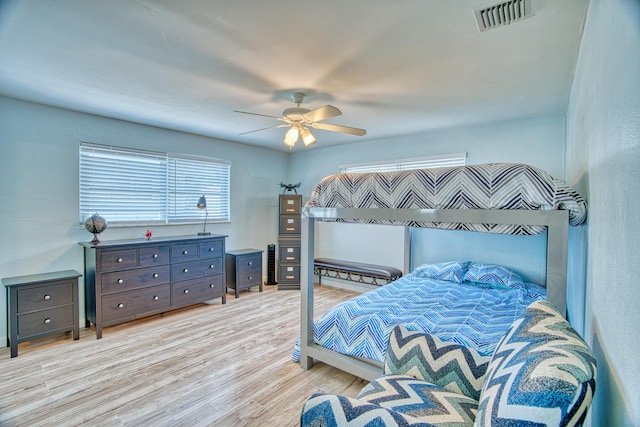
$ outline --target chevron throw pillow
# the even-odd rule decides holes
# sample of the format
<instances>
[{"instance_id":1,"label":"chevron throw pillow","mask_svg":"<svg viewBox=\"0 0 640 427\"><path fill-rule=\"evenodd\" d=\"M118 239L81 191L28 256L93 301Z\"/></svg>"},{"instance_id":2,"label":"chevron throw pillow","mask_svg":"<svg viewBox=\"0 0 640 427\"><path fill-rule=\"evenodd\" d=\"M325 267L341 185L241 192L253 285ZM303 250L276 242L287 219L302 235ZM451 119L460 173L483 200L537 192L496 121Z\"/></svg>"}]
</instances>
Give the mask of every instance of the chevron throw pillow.
<instances>
[{"instance_id":1,"label":"chevron throw pillow","mask_svg":"<svg viewBox=\"0 0 640 427\"><path fill-rule=\"evenodd\" d=\"M511 425L533 425L566 426L582 425L595 390L596 361L593 352L578 334L548 301L536 301L530 305L514 323L498 344L488 368L482 391L475 426Z\"/></svg>"},{"instance_id":2,"label":"chevron throw pillow","mask_svg":"<svg viewBox=\"0 0 640 427\"><path fill-rule=\"evenodd\" d=\"M327 394L313 394L306 402L301 413L301 427L342 427L346 426L357 427L433 427L431 424L427 424L419 420L389 409L360 400L342 396Z\"/></svg>"},{"instance_id":3,"label":"chevron throw pillow","mask_svg":"<svg viewBox=\"0 0 640 427\"><path fill-rule=\"evenodd\" d=\"M478 401L485 374L491 357L481 355L473 349L453 342L441 340L436 336L421 332L407 330L405 326L399 325L392 330L386 352L384 374L402 374L411 376L442 387L450 391L463 394Z\"/></svg>"},{"instance_id":4,"label":"chevron throw pillow","mask_svg":"<svg viewBox=\"0 0 640 427\"><path fill-rule=\"evenodd\" d=\"M466 396L449 391L443 388L406 375L388 375L377 379L369 383L358 395L357 399L369 402L419 420L426 423L451 427L473 426L474 419L477 411L477 401Z\"/></svg>"}]
</instances>

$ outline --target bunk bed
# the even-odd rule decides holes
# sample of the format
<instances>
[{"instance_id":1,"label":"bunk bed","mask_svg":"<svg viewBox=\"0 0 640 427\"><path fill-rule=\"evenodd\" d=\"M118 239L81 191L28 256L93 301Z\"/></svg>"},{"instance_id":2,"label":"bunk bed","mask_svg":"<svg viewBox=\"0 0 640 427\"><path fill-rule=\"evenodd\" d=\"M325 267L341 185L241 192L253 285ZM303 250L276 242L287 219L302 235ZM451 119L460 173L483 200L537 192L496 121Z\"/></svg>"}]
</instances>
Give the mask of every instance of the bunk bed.
<instances>
[{"instance_id":1,"label":"bunk bed","mask_svg":"<svg viewBox=\"0 0 640 427\"><path fill-rule=\"evenodd\" d=\"M315 361L323 362L368 380L380 377L382 370L381 361L347 355L316 344L314 337L314 242L316 221L330 221L396 225L407 227L424 227L506 234L533 235L546 231L547 236L545 283L539 284L546 288L546 298L554 304L562 314L566 315L566 286L568 225L581 225L586 220L586 202L577 192L544 171L525 164L492 163L479 165L386 173L352 174L337 174L326 177L316 186L302 211L301 226L301 333L299 343L299 360L302 368L309 369ZM409 271L409 240L405 239L405 271ZM398 280L410 280L411 274Z\"/></svg>"}]
</instances>

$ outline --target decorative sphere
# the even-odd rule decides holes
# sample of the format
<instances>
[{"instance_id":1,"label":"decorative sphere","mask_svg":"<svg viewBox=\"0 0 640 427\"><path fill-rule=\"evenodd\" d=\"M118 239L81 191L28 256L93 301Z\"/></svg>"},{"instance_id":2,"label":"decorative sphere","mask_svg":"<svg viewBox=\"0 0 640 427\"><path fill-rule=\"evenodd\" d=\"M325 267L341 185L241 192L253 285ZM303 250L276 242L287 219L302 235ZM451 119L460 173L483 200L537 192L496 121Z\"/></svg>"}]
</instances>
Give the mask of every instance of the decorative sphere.
<instances>
[{"instance_id":1,"label":"decorative sphere","mask_svg":"<svg viewBox=\"0 0 640 427\"><path fill-rule=\"evenodd\" d=\"M90 217L86 219L85 224L85 228L91 233L95 235L100 233L104 231L107 227L107 221L102 217L96 213Z\"/></svg>"}]
</instances>

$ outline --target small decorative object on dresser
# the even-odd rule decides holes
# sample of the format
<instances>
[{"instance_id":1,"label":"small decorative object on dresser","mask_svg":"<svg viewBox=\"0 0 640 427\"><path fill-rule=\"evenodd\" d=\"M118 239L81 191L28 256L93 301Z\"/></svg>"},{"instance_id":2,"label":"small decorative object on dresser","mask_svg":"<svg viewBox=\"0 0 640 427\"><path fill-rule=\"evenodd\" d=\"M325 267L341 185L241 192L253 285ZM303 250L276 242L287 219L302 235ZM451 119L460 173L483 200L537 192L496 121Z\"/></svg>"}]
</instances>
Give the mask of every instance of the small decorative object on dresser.
<instances>
[{"instance_id":1,"label":"small decorative object on dresser","mask_svg":"<svg viewBox=\"0 0 640 427\"><path fill-rule=\"evenodd\" d=\"M248 289L255 286L259 286L259 291L263 292L262 271L262 250L254 249L242 249L226 252L226 266L227 276L226 287L231 288L235 290L235 298L238 298L240 290Z\"/></svg>"},{"instance_id":2,"label":"small decorative object on dresser","mask_svg":"<svg viewBox=\"0 0 640 427\"><path fill-rule=\"evenodd\" d=\"M74 270L7 278L1 279L7 290L7 313L8 327L7 344L10 348L11 358L18 356L18 343L47 336L71 331L74 340L79 340L78 301L78 278L82 275Z\"/></svg>"},{"instance_id":3,"label":"small decorative object on dresser","mask_svg":"<svg viewBox=\"0 0 640 427\"><path fill-rule=\"evenodd\" d=\"M81 243L84 247L85 271L85 294L86 326L95 325L97 338L102 338L102 327L108 326L198 303L204 302L220 297L226 304L224 252L226 235L211 235L207 236L189 236L159 237L152 240L140 239L123 240L98 243Z\"/></svg>"},{"instance_id":4,"label":"small decorative object on dresser","mask_svg":"<svg viewBox=\"0 0 640 427\"><path fill-rule=\"evenodd\" d=\"M207 236L211 235L211 233L206 231L207 219L208 215L207 204L206 200L205 195L202 195L199 199L197 204L197 208L200 209L204 209L205 211L205 217L202 231L197 233L200 236Z\"/></svg>"},{"instance_id":5,"label":"small decorative object on dresser","mask_svg":"<svg viewBox=\"0 0 640 427\"><path fill-rule=\"evenodd\" d=\"M91 243L99 243L100 241L97 235L103 232L107 227L107 221L97 213L94 213L91 217L87 218L85 222L85 228L91 233L93 233L94 237Z\"/></svg>"}]
</instances>

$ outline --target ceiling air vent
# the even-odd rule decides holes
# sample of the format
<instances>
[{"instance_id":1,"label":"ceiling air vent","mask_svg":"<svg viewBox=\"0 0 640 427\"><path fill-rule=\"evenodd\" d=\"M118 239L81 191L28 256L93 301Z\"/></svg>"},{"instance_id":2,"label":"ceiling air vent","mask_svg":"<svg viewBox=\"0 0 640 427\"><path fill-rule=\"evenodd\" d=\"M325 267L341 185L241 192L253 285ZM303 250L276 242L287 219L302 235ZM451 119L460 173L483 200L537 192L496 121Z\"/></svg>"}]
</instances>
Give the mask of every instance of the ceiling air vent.
<instances>
[{"instance_id":1,"label":"ceiling air vent","mask_svg":"<svg viewBox=\"0 0 640 427\"><path fill-rule=\"evenodd\" d=\"M531 0L514 0L507 1L480 9L474 11L479 29L482 32L493 29L526 19L532 17Z\"/></svg>"}]
</instances>

